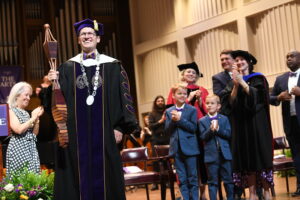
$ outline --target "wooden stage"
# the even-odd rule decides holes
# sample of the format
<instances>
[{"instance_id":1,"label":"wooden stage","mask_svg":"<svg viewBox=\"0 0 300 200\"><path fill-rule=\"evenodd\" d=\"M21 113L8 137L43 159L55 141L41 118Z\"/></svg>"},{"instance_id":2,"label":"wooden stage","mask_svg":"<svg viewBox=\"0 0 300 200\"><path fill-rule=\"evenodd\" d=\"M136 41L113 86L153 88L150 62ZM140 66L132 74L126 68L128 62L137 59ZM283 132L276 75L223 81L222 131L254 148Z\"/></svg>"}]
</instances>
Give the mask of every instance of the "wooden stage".
<instances>
[{"instance_id":1,"label":"wooden stage","mask_svg":"<svg viewBox=\"0 0 300 200\"><path fill-rule=\"evenodd\" d=\"M275 187L276 197L273 197L273 200L295 200L299 199L300 200L300 197L291 197L291 194L287 194L286 189L286 185L285 178L279 178L275 173L274 177ZM126 194L127 200L146 200L146 192L144 188L137 188L130 191L127 191ZM150 200L160 200L160 190L150 191L151 186L149 186ZM289 183L290 191L291 193L295 192L296 188L296 178L294 177L289 177ZM175 191L176 197L180 197L178 187L175 183ZM170 196L170 192L168 188L167 191L167 196L166 200L171 200ZM248 192L248 190L246 190L246 199L249 197ZM223 190L224 199L225 199L224 188ZM207 195L207 199L208 197L208 193ZM208 191L208 190L209 189L205 190Z\"/></svg>"}]
</instances>

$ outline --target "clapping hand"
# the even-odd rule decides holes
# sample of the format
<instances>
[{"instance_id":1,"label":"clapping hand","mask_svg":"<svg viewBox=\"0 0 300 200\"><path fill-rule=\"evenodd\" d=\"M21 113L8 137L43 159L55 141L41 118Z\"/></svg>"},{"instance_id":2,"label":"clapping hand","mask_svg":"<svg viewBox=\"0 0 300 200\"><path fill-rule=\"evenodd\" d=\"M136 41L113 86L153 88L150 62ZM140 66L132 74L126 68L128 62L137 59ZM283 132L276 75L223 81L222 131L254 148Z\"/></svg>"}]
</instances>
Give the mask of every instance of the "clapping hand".
<instances>
[{"instance_id":1,"label":"clapping hand","mask_svg":"<svg viewBox=\"0 0 300 200\"><path fill-rule=\"evenodd\" d=\"M161 118L161 119L157 122L161 124L162 123L166 120L166 114L165 116L166 111L165 110Z\"/></svg>"},{"instance_id":2,"label":"clapping hand","mask_svg":"<svg viewBox=\"0 0 300 200\"><path fill-rule=\"evenodd\" d=\"M193 91L189 93L188 100L189 102L193 100L194 97L196 97L196 99L200 100L202 93L202 91L198 89L198 90Z\"/></svg>"},{"instance_id":3,"label":"clapping hand","mask_svg":"<svg viewBox=\"0 0 300 200\"><path fill-rule=\"evenodd\" d=\"M290 93L287 92L289 91L284 91L280 93L277 97L278 100L281 101L290 101L291 99L292 98Z\"/></svg>"},{"instance_id":4,"label":"clapping hand","mask_svg":"<svg viewBox=\"0 0 300 200\"><path fill-rule=\"evenodd\" d=\"M180 120L181 116L176 110L173 110L172 112L171 110L172 120L176 122Z\"/></svg>"},{"instance_id":5,"label":"clapping hand","mask_svg":"<svg viewBox=\"0 0 300 200\"><path fill-rule=\"evenodd\" d=\"M293 87L290 93L291 94L296 96L300 96L300 87L296 86L294 87Z\"/></svg>"},{"instance_id":6,"label":"clapping hand","mask_svg":"<svg viewBox=\"0 0 300 200\"><path fill-rule=\"evenodd\" d=\"M195 91L195 95L197 99L201 98L202 92L202 91L198 89L198 90Z\"/></svg>"},{"instance_id":7,"label":"clapping hand","mask_svg":"<svg viewBox=\"0 0 300 200\"><path fill-rule=\"evenodd\" d=\"M211 125L210 127L211 131L214 131L212 132L217 131L218 127L219 127L218 122L218 120L213 120L211 121Z\"/></svg>"},{"instance_id":8,"label":"clapping hand","mask_svg":"<svg viewBox=\"0 0 300 200\"><path fill-rule=\"evenodd\" d=\"M44 112L44 108L41 106L40 106L36 108L32 111L32 116L34 120L37 120Z\"/></svg>"},{"instance_id":9,"label":"clapping hand","mask_svg":"<svg viewBox=\"0 0 300 200\"><path fill-rule=\"evenodd\" d=\"M235 86L239 85L239 79L240 73L239 73L237 65L234 63L232 67L232 78L234 85L237 85Z\"/></svg>"},{"instance_id":10,"label":"clapping hand","mask_svg":"<svg viewBox=\"0 0 300 200\"><path fill-rule=\"evenodd\" d=\"M236 75L236 79L239 84L241 84L242 81L243 83L243 75L239 73L239 74Z\"/></svg>"},{"instance_id":11,"label":"clapping hand","mask_svg":"<svg viewBox=\"0 0 300 200\"><path fill-rule=\"evenodd\" d=\"M190 91L188 98L187 98L189 102L193 100L192 99L196 96L197 92L198 91L192 91L191 93Z\"/></svg>"}]
</instances>

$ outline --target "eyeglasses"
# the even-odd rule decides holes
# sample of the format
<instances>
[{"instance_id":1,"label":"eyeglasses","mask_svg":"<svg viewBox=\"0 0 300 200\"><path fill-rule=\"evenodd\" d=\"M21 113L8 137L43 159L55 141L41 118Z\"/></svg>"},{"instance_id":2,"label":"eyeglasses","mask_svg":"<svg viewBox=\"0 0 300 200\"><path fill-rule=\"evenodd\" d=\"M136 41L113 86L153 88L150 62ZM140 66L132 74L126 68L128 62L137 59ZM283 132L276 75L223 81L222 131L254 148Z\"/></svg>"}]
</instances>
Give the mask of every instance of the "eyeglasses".
<instances>
[{"instance_id":1,"label":"eyeglasses","mask_svg":"<svg viewBox=\"0 0 300 200\"><path fill-rule=\"evenodd\" d=\"M80 33L79 37L92 37L96 35L96 33L94 32L83 32L81 33Z\"/></svg>"}]
</instances>

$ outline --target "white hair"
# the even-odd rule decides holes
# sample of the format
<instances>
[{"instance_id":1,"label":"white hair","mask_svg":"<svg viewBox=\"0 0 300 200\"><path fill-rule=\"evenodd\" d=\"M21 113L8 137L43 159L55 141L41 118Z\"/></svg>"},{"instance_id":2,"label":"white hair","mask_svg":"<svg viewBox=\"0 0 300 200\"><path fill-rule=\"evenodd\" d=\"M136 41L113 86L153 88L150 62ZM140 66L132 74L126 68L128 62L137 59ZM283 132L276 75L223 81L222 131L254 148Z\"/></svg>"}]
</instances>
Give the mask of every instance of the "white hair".
<instances>
[{"instance_id":1,"label":"white hair","mask_svg":"<svg viewBox=\"0 0 300 200\"><path fill-rule=\"evenodd\" d=\"M24 91L26 87L30 89L30 90L32 94L32 88L30 84L26 82L18 82L20 83L16 83L12 88L8 97L8 98L7 102L10 108L12 108L16 107L16 103L17 97L19 97Z\"/></svg>"}]
</instances>

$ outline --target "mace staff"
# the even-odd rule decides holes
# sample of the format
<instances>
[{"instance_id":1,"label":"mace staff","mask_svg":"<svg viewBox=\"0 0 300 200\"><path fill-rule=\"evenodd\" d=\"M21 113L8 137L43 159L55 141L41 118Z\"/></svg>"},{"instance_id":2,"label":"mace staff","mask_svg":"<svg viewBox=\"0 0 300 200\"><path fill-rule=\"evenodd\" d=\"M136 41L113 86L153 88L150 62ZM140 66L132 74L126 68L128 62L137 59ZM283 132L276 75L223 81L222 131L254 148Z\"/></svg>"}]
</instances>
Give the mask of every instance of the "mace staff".
<instances>
[{"instance_id":1,"label":"mace staff","mask_svg":"<svg viewBox=\"0 0 300 200\"><path fill-rule=\"evenodd\" d=\"M52 114L55 122L58 128L58 135L59 145L64 148L68 146L68 135L66 123L67 121L67 108L66 103L59 84L58 79L54 79L52 83ZM45 31L45 39L43 45L44 51L49 63L50 67L51 70L56 71L57 69L57 61L58 43L53 36L50 30L50 25L45 23L44 27Z\"/></svg>"}]
</instances>

